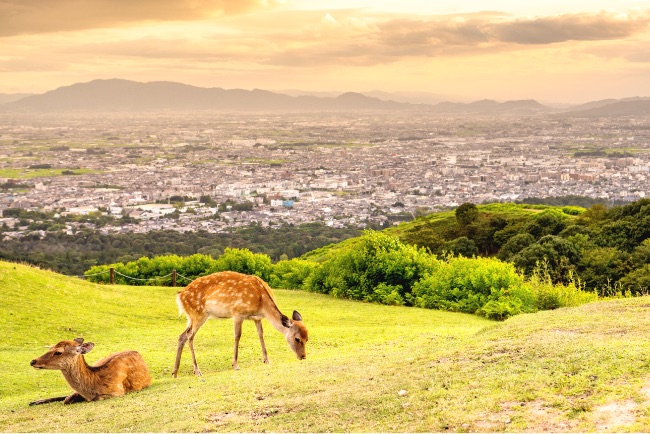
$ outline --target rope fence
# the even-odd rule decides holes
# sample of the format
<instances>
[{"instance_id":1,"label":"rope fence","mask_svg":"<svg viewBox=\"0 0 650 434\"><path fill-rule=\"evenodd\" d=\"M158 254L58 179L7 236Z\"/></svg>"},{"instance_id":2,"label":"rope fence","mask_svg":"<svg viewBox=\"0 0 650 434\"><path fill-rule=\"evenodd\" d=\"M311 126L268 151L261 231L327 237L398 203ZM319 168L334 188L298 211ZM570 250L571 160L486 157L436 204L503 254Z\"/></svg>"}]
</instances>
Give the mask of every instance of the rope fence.
<instances>
[{"instance_id":1,"label":"rope fence","mask_svg":"<svg viewBox=\"0 0 650 434\"><path fill-rule=\"evenodd\" d=\"M150 278L138 278L131 276L126 275L118 271L111 267L110 269L105 271L92 274L79 275L74 277L85 278L103 275L110 274L109 283L111 284L115 284L115 276L117 275L126 279L142 282L146 282L159 280L166 279L171 277L173 288L177 285L178 278L185 280L183 281L191 282L196 278L190 278L176 272L176 270L172 270L172 272L166 275L162 276L158 276Z\"/></svg>"}]
</instances>

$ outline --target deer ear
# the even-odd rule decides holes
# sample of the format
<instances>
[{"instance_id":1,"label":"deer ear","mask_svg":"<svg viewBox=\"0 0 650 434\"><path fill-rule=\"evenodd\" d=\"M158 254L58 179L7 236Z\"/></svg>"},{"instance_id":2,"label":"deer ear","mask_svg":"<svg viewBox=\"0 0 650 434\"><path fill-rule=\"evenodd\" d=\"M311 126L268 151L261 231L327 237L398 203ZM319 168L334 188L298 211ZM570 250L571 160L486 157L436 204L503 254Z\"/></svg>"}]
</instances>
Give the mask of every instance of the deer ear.
<instances>
[{"instance_id":1,"label":"deer ear","mask_svg":"<svg viewBox=\"0 0 650 434\"><path fill-rule=\"evenodd\" d=\"M74 341L80 344L82 344L84 341L84 339L80 337L79 338L75 338Z\"/></svg>"},{"instance_id":2,"label":"deer ear","mask_svg":"<svg viewBox=\"0 0 650 434\"><path fill-rule=\"evenodd\" d=\"M301 316L298 312L294 310L293 312L292 319L295 321L302 321L302 317Z\"/></svg>"},{"instance_id":3,"label":"deer ear","mask_svg":"<svg viewBox=\"0 0 650 434\"><path fill-rule=\"evenodd\" d=\"M289 318L287 316L283 315L282 314L281 319L282 325L287 328L291 327L291 322Z\"/></svg>"},{"instance_id":4,"label":"deer ear","mask_svg":"<svg viewBox=\"0 0 650 434\"><path fill-rule=\"evenodd\" d=\"M94 343L90 342L87 342L82 344L78 347L79 354L85 354L91 351L94 347Z\"/></svg>"}]
</instances>

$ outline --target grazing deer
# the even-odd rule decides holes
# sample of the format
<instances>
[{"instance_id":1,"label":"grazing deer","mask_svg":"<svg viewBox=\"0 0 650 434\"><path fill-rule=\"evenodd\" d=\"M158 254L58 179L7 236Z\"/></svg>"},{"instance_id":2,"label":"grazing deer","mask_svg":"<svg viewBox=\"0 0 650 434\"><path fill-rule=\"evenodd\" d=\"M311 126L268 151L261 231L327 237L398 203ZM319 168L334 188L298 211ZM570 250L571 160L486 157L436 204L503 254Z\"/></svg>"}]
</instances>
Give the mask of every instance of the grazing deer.
<instances>
[{"instance_id":1,"label":"grazing deer","mask_svg":"<svg viewBox=\"0 0 650 434\"><path fill-rule=\"evenodd\" d=\"M173 376L177 377L183 346L188 340L194 367L194 373L198 376L202 375L196 360L193 343L194 337L202 325L210 318L233 318L234 326L234 355L232 365L234 369L238 369L238 347L241 335L243 321L249 319L255 322L262 350L264 363L269 363L267 352L263 337L262 319L266 318L274 328L284 335L290 347L299 359L306 359L305 345L308 339L307 329L302 322L302 316L295 310L291 319L281 313L277 306L272 290L261 278L230 271L224 271L201 277L194 280L176 296L180 314L184 313L188 319L188 326L179 337Z\"/></svg>"},{"instance_id":2,"label":"grazing deer","mask_svg":"<svg viewBox=\"0 0 650 434\"><path fill-rule=\"evenodd\" d=\"M49 398L32 402L29 405L35 405L64 400L64 404L87 401L95 401L123 395L127 392L140 390L150 385L151 381L147 365L141 355L136 351L126 351L112 354L100 360L92 366L87 365L84 357L95 345L91 342L84 342L84 338L77 338L72 341L62 341L53 346L43 355L31 361L30 365L37 369L45 369L60 370L70 387L76 392L66 397Z\"/></svg>"}]
</instances>

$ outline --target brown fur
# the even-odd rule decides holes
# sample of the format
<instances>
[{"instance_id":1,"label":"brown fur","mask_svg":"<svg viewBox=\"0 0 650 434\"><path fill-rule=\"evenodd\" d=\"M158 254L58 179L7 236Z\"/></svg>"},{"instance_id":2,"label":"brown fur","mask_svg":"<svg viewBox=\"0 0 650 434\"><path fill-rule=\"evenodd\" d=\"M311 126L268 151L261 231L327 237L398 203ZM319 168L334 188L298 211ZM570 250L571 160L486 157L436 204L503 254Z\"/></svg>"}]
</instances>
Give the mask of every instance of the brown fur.
<instances>
[{"instance_id":1,"label":"brown fur","mask_svg":"<svg viewBox=\"0 0 650 434\"><path fill-rule=\"evenodd\" d=\"M271 289L261 278L230 271L224 271L195 279L184 289L176 294L179 311L188 317L188 326L179 337L177 355L173 375L177 376L183 347L188 341L193 361L195 375L201 375L196 360L193 344L194 337L202 325L210 318L233 318L235 337L233 364L234 369L238 369L238 347L243 321L247 319L255 321L265 363L269 363L264 341L261 321L264 317L279 331L285 336L290 347L300 359L306 358L305 347L309 335L300 315L296 312L291 320L280 312Z\"/></svg>"},{"instance_id":2,"label":"brown fur","mask_svg":"<svg viewBox=\"0 0 650 434\"><path fill-rule=\"evenodd\" d=\"M123 395L128 392L140 390L150 385L151 381L147 365L141 355L136 351L126 351L112 354L100 360L92 366L88 365L83 355L90 351L95 346L91 342L85 343L80 337L72 341L62 341L53 346L47 353L31 361L31 365L37 369L47 369L60 370L68 383L75 393L65 398L64 404L82 401L94 401ZM35 402L31 404L50 402L61 398L54 398Z\"/></svg>"}]
</instances>

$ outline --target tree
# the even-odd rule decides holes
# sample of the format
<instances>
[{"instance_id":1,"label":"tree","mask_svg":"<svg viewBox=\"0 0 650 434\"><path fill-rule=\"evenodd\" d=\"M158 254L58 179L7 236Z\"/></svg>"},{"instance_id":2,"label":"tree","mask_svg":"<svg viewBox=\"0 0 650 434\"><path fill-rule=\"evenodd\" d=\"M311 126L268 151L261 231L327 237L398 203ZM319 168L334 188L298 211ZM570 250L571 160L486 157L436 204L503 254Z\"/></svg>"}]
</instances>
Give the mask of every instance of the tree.
<instances>
[{"instance_id":1,"label":"tree","mask_svg":"<svg viewBox=\"0 0 650 434\"><path fill-rule=\"evenodd\" d=\"M620 280L620 284L623 289L630 292L635 295L646 295L650 294L650 264L645 264L644 266L633 271Z\"/></svg>"},{"instance_id":2,"label":"tree","mask_svg":"<svg viewBox=\"0 0 650 434\"><path fill-rule=\"evenodd\" d=\"M535 242L534 237L528 233L520 233L512 237L502 246L497 255L499 259L506 261L511 260L512 257L521 251Z\"/></svg>"},{"instance_id":3,"label":"tree","mask_svg":"<svg viewBox=\"0 0 650 434\"><path fill-rule=\"evenodd\" d=\"M464 203L455 210L455 214L457 222L460 226L466 226L470 224L475 221L479 217L479 213L478 209L475 204L471 203Z\"/></svg>"},{"instance_id":4,"label":"tree","mask_svg":"<svg viewBox=\"0 0 650 434\"><path fill-rule=\"evenodd\" d=\"M630 255L613 247L603 247L586 250L582 256L578 267L580 278L588 288L598 290L614 285L627 271L627 261Z\"/></svg>"},{"instance_id":5,"label":"tree","mask_svg":"<svg viewBox=\"0 0 650 434\"><path fill-rule=\"evenodd\" d=\"M558 235L566 226L567 217L560 211L556 209L550 209L542 212L535 216L526 226L526 231L538 239L547 235Z\"/></svg>"},{"instance_id":6,"label":"tree","mask_svg":"<svg viewBox=\"0 0 650 434\"><path fill-rule=\"evenodd\" d=\"M207 204L207 205L211 206L215 206L217 205L210 195L201 195L199 201L201 203Z\"/></svg>"},{"instance_id":7,"label":"tree","mask_svg":"<svg viewBox=\"0 0 650 434\"><path fill-rule=\"evenodd\" d=\"M470 257L477 256L479 252L477 247L474 241L464 236L462 236L446 243L443 245L443 249L455 256L459 256Z\"/></svg>"},{"instance_id":8,"label":"tree","mask_svg":"<svg viewBox=\"0 0 650 434\"><path fill-rule=\"evenodd\" d=\"M511 258L516 266L524 271L526 275L531 275L539 265L546 262L549 266L549 271L553 282L559 282L568 281L570 273L574 272L579 261L580 257L580 253L574 244L570 241L554 235L548 235L543 237L535 243L525 248Z\"/></svg>"}]
</instances>

